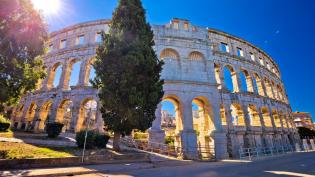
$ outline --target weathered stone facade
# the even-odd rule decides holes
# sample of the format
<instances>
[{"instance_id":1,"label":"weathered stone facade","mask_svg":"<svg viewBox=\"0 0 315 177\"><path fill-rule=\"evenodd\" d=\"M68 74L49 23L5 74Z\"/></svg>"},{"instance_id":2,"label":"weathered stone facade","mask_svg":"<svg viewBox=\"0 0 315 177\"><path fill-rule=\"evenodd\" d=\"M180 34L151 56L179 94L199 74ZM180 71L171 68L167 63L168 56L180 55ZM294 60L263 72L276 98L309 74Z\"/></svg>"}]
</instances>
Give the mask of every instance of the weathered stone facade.
<instances>
[{"instance_id":1,"label":"weathered stone facade","mask_svg":"<svg viewBox=\"0 0 315 177\"><path fill-rule=\"evenodd\" d=\"M265 52L244 40L220 31L191 25L188 20L173 19L171 23L166 25L153 25L156 55L165 62L162 77L165 81L164 89L165 93L163 100L168 100L174 103L176 111L176 136L175 145L181 147L185 158L195 158L197 146L209 147L213 146L216 159L238 156L238 148L243 147L276 146L293 145L298 139L297 132L291 116L291 110L280 75L279 67ZM19 105L15 108L12 120L14 126L19 129L32 129L36 131L43 131L48 114L50 121L63 121L65 113L65 105L71 102L71 114L66 131L77 131L82 128L86 112L85 104L90 100L98 101L96 90L89 86L89 75L98 42L98 33L103 30L108 31L108 20L100 20L71 26L51 34L50 51L45 57L45 64L47 68L48 77L39 84L38 90L23 97ZM157 118L149 132L150 136L149 141L153 143L164 143L165 132L161 128L161 104L156 112ZM79 61L81 62L78 85L69 87L69 80L73 64ZM197 103L200 117L198 135L193 127L192 102ZM227 88L224 70L229 70L234 87L231 91ZM58 66L62 66L62 73L60 79L59 86L54 87L53 82ZM102 130L103 124L100 113L96 112L95 128ZM245 78L245 82L242 86L241 74ZM84 43L79 42L84 35Z\"/></svg>"}]
</instances>

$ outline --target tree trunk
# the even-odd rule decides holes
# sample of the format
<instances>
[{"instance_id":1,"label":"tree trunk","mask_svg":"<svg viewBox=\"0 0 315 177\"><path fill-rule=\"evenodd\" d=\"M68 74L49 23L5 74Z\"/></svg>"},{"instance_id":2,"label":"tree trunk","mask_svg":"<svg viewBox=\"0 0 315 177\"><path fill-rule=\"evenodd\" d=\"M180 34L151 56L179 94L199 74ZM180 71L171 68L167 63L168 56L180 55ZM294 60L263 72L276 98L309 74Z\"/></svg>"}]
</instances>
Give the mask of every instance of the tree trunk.
<instances>
[{"instance_id":1,"label":"tree trunk","mask_svg":"<svg viewBox=\"0 0 315 177\"><path fill-rule=\"evenodd\" d=\"M119 152L120 150L120 145L119 147L120 142L120 138L121 134L118 132L114 132L113 146L113 150Z\"/></svg>"}]
</instances>

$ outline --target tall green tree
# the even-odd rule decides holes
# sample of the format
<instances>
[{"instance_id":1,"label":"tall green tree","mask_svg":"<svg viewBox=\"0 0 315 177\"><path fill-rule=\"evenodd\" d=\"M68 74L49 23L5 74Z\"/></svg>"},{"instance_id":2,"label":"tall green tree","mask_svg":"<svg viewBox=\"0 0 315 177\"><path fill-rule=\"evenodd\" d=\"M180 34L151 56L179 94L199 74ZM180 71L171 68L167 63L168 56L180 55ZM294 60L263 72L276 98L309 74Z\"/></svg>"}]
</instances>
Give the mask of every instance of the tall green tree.
<instances>
[{"instance_id":1,"label":"tall green tree","mask_svg":"<svg viewBox=\"0 0 315 177\"><path fill-rule=\"evenodd\" d=\"M99 95L102 115L107 129L114 132L114 149L119 151L119 140L121 135L130 134L133 129L137 129L143 131L151 127L152 123L155 118L155 111L163 95L163 82L160 78L163 62L159 61L152 47L154 46L153 33L150 25L146 21L145 11L140 0L120 0L118 6L114 12L110 27L109 34L103 34L103 42L99 47L94 65L96 72L96 77L93 83L99 90Z\"/></svg>"},{"instance_id":2,"label":"tall green tree","mask_svg":"<svg viewBox=\"0 0 315 177\"><path fill-rule=\"evenodd\" d=\"M30 0L1 0L0 5L0 108L0 113L3 109L4 105L9 105L17 102L22 94L23 94L34 89L39 79L44 78L45 74L42 61L39 56L43 54L45 50L44 43L47 39L48 34L47 33L46 25L44 24L40 14L34 9Z\"/></svg>"}]
</instances>

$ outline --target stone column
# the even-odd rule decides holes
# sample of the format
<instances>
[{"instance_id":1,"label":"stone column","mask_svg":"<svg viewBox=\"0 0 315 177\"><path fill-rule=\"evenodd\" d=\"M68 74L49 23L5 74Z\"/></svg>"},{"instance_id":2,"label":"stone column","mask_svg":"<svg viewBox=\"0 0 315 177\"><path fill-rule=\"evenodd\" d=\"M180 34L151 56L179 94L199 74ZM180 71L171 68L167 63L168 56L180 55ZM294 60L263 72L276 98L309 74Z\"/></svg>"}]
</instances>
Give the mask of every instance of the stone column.
<instances>
[{"instance_id":1,"label":"stone column","mask_svg":"<svg viewBox=\"0 0 315 177\"><path fill-rule=\"evenodd\" d=\"M84 87L82 86L86 86L89 84L87 83L86 82L86 81L89 82L88 77L90 73L87 72L87 67L91 67L89 66L88 65L88 64L86 60L83 60L81 63L79 75L79 78L78 85Z\"/></svg>"},{"instance_id":2,"label":"stone column","mask_svg":"<svg viewBox=\"0 0 315 177\"><path fill-rule=\"evenodd\" d=\"M268 109L271 120L272 125L274 130L278 129L277 128L275 124L274 116L273 115L271 107L269 105Z\"/></svg>"},{"instance_id":3,"label":"stone column","mask_svg":"<svg viewBox=\"0 0 315 177\"><path fill-rule=\"evenodd\" d=\"M255 141L253 135L254 137L251 126L249 113L247 109L247 106L243 105L242 108L245 120L246 127L246 131L244 137L244 146L248 148L254 147L255 145Z\"/></svg>"},{"instance_id":4,"label":"stone column","mask_svg":"<svg viewBox=\"0 0 315 177\"><path fill-rule=\"evenodd\" d=\"M232 117L230 105L224 104L225 114L227 124L228 130L234 130L233 122L232 121Z\"/></svg>"},{"instance_id":5,"label":"stone column","mask_svg":"<svg viewBox=\"0 0 315 177\"><path fill-rule=\"evenodd\" d=\"M160 105L159 103L155 112L156 119L153 121L152 126L149 130L149 140L150 146L159 147L159 144L164 144L165 135L165 131L161 129L161 121L162 117L161 110L162 107L161 102Z\"/></svg>"},{"instance_id":6,"label":"stone column","mask_svg":"<svg viewBox=\"0 0 315 177\"><path fill-rule=\"evenodd\" d=\"M260 77L260 80L264 94L265 97L268 97L266 85L263 77Z\"/></svg>"},{"instance_id":7,"label":"stone column","mask_svg":"<svg viewBox=\"0 0 315 177\"><path fill-rule=\"evenodd\" d=\"M221 123L220 108L220 104L219 106L220 101L218 100L214 100L213 102L212 109L214 120L214 122L216 130L211 133L211 137L212 136L214 140L215 150L215 157L217 160L222 159L226 159L229 157L227 147L227 138L226 133L223 128ZM230 117L228 118L227 119L227 123L230 124L231 123L228 123L231 119ZM227 115L229 116L231 115ZM228 120L229 118L230 120Z\"/></svg>"},{"instance_id":8,"label":"stone column","mask_svg":"<svg viewBox=\"0 0 315 177\"><path fill-rule=\"evenodd\" d=\"M235 70L235 72L234 72L236 79L237 83L236 87L238 87L233 90L238 90L239 93L245 92L244 91L242 87L242 81L240 75L240 71L239 70ZM233 75L233 73L231 74ZM231 77L233 78L233 76Z\"/></svg>"},{"instance_id":9,"label":"stone column","mask_svg":"<svg viewBox=\"0 0 315 177\"><path fill-rule=\"evenodd\" d=\"M80 108L80 104L73 104L72 111L70 127L70 132L75 132L79 130L76 130L77 123L79 116Z\"/></svg>"},{"instance_id":10,"label":"stone column","mask_svg":"<svg viewBox=\"0 0 315 177\"><path fill-rule=\"evenodd\" d=\"M195 159L198 157L197 146L197 138L196 133L193 128L193 124L192 105L192 99L188 98L184 98L181 106L182 106L182 110L183 128L182 132L180 133L182 146L183 154L183 158L186 159Z\"/></svg>"},{"instance_id":11,"label":"stone column","mask_svg":"<svg viewBox=\"0 0 315 177\"><path fill-rule=\"evenodd\" d=\"M41 105L37 107L36 110L34 118L33 122L34 120L35 122L34 131L35 133L39 132L39 128L41 121L44 121L40 119L40 114L41 108L40 110L41 106Z\"/></svg>"},{"instance_id":12,"label":"stone column","mask_svg":"<svg viewBox=\"0 0 315 177\"><path fill-rule=\"evenodd\" d=\"M26 124L28 112L31 104L31 101L28 100L25 105L24 108L21 119L19 120L21 120L21 124L19 126L19 130L24 122L25 124L25 131L27 128L27 124Z\"/></svg>"},{"instance_id":13,"label":"stone column","mask_svg":"<svg viewBox=\"0 0 315 177\"><path fill-rule=\"evenodd\" d=\"M68 90L69 88L69 83L70 77L71 71L70 73L71 68L69 67L71 67L68 62L65 62L62 67L62 72L59 83L58 88L64 90Z\"/></svg>"},{"instance_id":14,"label":"stone column","mask_svg":"<svg viewBox=\"0 0 315 177\"><path fill-rule=\"evenodd\" d=\"M309 146L307 142L307 139L303 139L302 143L303 141L303 147L304 151L309 151L310 150Z\"/></svg>"},{"instance_id":15,"label":"stone column","mask_svg":"<svg viewBox=\"0 0 315 177\"><path fill-rule=\"evenodd\" d=\"M51 123L52 123L56 121L57 119L57 115L58 107L60 102L58 98L55 98L54 102L53 103L51 108L49 120L46 122Z\"/></svg>"},{"instance_id":16,"label":"stone column","mask_svg":"<svg viewBox=\"0 0 315 177\"><path fill-rule=\"evenodd\" d=\"M46 78L43 80L42 85L42 89L45 91L49 90L48 89L48 83L49 79L51 76L51 70L54 68L50 67L49 68L47 72L48 73Z\"/></svg>"},{"instance_id":17,"label":"stone column","mask_svg":"<svg viewBox=\"0 0 315 177\"><path fill-rule=\"evenodd\" d=\"M96 126L95 124L97 131L98 129L98 132L102 133L106 132L104 130L104 121L102 117L102 114L100 110L100 102L98 102L97 105L96 120Z\"/></svg>"},{"instance_id":18,"label":"stone column","mask_svg":"<svg viewBox=\"0 0 315 177\"><path fill-rule=\"evenodd\" d=\"M220 76L221 85L221 89L226 90L227 90L225 81L224 76L224 69L221 65L220 69L219 78Z\"/></svg>"},{"instance_id":19,"label":"stone column","mask_svg":"<svg viewBox=\"0 0 315 177\"><path fill-rule=\"evenodd\" d=\"M253 94L254 93L256 94L259 95L258 86L257 80L255 78L252 74L249 74L250 80L252 87ZM254 82L254 79L256 81ZM256 83L257 84L253 84L255 83Z\"/></svg>"},{"instance_id":20,"label":"stone column","mask_svg":"<svg viewBox=\"0 0 315 177\"><path fill-rule=\"evenodd\" d=\"M312 150L315 150L315 146L314 139L310 139L310 142Z\"/></svg>"},{"instance_id":21,"label":"stone column","mask_svg":"<svg viewBox=\"0 0 315 177\"><path fill-rule=\"evenodd\" d=\"M229 154L234 158L238 158L239 156L239 148L240 148L239 144L237 140L236 132L235 132L232 120L231 110L229 105L228 104L224 104L225 114L228 127L227 136L227 150L228 154Z\"/></svg>"}]
</instances>

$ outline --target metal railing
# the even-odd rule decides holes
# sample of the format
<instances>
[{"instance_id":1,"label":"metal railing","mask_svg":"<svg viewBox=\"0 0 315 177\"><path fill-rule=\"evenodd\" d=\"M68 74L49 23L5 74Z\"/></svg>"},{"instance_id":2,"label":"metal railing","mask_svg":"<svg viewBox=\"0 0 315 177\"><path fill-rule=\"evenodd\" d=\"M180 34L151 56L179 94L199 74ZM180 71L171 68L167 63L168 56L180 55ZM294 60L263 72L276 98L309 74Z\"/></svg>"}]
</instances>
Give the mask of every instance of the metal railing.
<instances>
[{"instance_id":1,"label":"metal railing","mask_svg":"<svg viewBox=\"0 0 315 177\"><path fill-rule=\"evenodd\" d=\"M171 157L180 158L184 157L187 154L195 154L196 156L195 158L199 160L204 160L213 159L215 158L214 151L214 146L204 146L188 147L184 147L172 145L169 145L161 143L151 142L149 142L145 145L147 146L139 146L138 144L138 148L146 151L153 152L169 156Z\"/></svg>"},{"instance_id":2,"label":"metal railing","mask_svg":"<svg viewBox=\"0 0 315 177\"><path fill-rule=\"evenodd\" d=\"M294 146L280 146L278 147L263 147L245 148L241 148L239 151L240 159L246 159L251 160L256 158L260 158L262 157L278 155L283 154L291 153L295 152L295 150Z\"/></svg>"}]
</instances>

